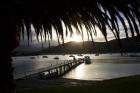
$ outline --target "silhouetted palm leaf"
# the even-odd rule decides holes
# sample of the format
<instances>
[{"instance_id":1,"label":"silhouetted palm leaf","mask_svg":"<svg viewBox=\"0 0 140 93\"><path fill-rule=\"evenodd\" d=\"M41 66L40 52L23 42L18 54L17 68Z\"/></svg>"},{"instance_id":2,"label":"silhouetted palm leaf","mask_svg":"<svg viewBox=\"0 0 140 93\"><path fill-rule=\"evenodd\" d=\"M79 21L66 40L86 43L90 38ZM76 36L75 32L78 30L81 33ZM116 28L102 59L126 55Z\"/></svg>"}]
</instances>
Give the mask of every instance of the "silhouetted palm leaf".
<instances>
[{"instance_id":1,"label":"silhouetted palm leaf","mask_svg":"<svg viewBox=\"0 0 140 93\"><path fill-rule=\"evenodd\" d=\"M19 28L21 28L22 33L24 29L26 29L28 37L29 38L31 34L31 26L32 24L34 28L37 35L37 36L44 31L44 35L48 35L49 39L53 38L52 37L52 28L53 26L56 31L58 39L58 43L59 41L60 43L59 39L64 40L64 32L65 31L67 36L69 31L71 35L73 32L72 26L73 27L75 28L77 33L83 35L82 26L84 26L90 35L93 40L93 34L96 35L96 27L98 27L104 36L107 41L107 32L108 28L109 28L117 39L120 39L120 32L119 32L121 28L119 27L120 23L121 23L124 29L125 34L126 32L126 37L128 37L128 30L130 29L132 36L134 36L135 32L138 37L140 35L139 30L140 20L139 15L140 17L140 1L138 0L105 0L107 1L101 0L35 0L17 0L16 7L17 24ZM65 30L64 31L62 23L63 23L66 29ZM26 26L24 28L23 24L24 25ZM46 36L45 37L47 40Z\"/></svg>"}]
</instances>

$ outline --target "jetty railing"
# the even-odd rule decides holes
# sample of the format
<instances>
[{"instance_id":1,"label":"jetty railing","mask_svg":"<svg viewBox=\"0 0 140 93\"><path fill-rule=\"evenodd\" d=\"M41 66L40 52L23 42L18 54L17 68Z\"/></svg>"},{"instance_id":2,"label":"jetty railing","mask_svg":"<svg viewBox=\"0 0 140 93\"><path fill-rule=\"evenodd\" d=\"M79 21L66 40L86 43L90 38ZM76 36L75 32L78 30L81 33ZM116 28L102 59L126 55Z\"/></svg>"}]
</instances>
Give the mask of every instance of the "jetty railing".
<instances>
[{"instance_id":1,"label":"jetty railing","mask_svg":"<svg viewBox=\"0 0 140 93\"><path fill-rule=\"evenodd\" d=\"M16 73L15 71L14 75L14 79L16 80L17 79L24 78L24 79L32 77L38 77L42 79L53 78L58 77L63 75L80 64L84 62L84 59L79 59L75 60L65 60L64 62L55 64L50 64L50 66L47 66L47 67L34 70L24 72L20 73Z\"/></svg>"}]
</instances>

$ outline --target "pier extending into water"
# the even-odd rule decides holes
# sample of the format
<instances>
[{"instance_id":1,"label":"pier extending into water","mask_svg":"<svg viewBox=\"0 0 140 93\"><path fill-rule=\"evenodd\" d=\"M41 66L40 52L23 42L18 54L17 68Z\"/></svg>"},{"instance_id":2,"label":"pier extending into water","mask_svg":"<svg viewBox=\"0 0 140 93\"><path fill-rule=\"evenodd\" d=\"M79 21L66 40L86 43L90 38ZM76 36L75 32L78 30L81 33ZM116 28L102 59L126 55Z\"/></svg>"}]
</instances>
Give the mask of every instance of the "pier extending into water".
<instances>
[{"instance_id":1,"label":"pier extending into water","mask_svg":"<svg viewBox=\"0 0 140 93\"><path fill-rule=\"evenodd\" d=\"M77 66L82 63L84 63L84 59L79 59L75 60L69 60L62 62L64 63L56 64L52 65L52 64L49 66L48 67L35 70L22 73L17 73L13 74L15 75L14 79L27 78L31 78L29 77L35 76L41 79L44 79L55 78L63 75L69 71Z\"/></svg>"},{"instance_id":2,"label":"pier extending into water","mask_svg":"<svg viewBox=\"0 0 140 93\"><path fill-rule=\"evenodd\" d=\"M53 78L61 76L65 74L66 73L80 64L84 62L84 60L82 59L78 59L80 60L74 60L66 62L65 62L62 64L57 65L49 69L44 72L40 73L40 78L42 79Z\"/></svg>"}]
</instances>

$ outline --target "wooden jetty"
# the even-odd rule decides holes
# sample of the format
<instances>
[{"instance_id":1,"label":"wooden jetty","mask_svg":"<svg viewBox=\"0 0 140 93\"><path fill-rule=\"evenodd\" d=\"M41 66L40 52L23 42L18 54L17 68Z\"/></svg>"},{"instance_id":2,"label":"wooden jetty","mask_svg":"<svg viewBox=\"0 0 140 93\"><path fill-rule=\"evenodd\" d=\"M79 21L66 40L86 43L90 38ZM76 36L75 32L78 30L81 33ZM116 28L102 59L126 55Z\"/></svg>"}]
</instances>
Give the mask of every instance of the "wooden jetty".
<instances>
[{"instance_id":1,"label":"wooden jetty","mask_svg":"<svg viewBox=\"0 0 140 93\"><path fill-rule=\"evenodd\" d=\"M36 76L41 79L46 79L55 78L63 75L80 64L83 63L84 63L84 59L80 59L76 60L69 60L62 62L64 63L56 64L52 65L52 64L49 66L48 67L35 70L22 73L15 73L15 75L14 79L26 78L30 78L32 76Z\"/></svg>"}]
</instances>

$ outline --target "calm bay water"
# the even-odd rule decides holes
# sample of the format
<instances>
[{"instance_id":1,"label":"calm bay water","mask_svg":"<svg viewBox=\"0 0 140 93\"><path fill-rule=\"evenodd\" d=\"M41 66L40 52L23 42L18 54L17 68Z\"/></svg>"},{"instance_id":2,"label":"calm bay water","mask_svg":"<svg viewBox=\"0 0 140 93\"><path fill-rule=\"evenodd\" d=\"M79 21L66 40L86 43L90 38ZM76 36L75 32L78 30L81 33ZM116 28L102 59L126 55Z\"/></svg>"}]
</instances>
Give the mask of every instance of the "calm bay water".
<instances>
[{"instance_id":1,"label":"calm bay water","mask_svg":"<svg viewBox=\"0 0 140 93\"><path fill-rule=\"evenodd\" d=\"M133 57L125 56L123 57L119 54L104 54L97 56L96 56L93 54L85 54L87 55L80 56L74 55L77 57L75 58L82 57L89 55L92 61L92 63L90 64L84 64L84 63L78 66L74 69L69 72L62 77L64 78L80 79L85 80L101 80L115 78L126 76L135 75L139 74L140 76L140 57ZM43 55L39 55L41 56L35 56L13 57L13 62L15 69L15 75L16 77L17 73L23 73L40 69L41 68L45 68L51 65L64 62L66 60L71 60L74 58L70 57L68 56L70 55L45 55L45 57L43 57ZM59 57L59 61L58 59L54 59L54 57ZM47 59L46 56L48 57Z\"/></svg>"}]
</instances>

